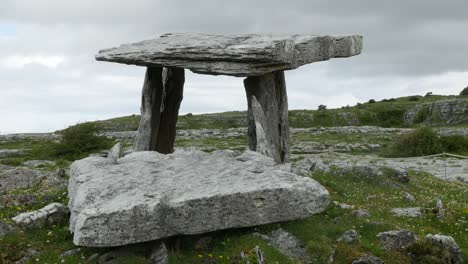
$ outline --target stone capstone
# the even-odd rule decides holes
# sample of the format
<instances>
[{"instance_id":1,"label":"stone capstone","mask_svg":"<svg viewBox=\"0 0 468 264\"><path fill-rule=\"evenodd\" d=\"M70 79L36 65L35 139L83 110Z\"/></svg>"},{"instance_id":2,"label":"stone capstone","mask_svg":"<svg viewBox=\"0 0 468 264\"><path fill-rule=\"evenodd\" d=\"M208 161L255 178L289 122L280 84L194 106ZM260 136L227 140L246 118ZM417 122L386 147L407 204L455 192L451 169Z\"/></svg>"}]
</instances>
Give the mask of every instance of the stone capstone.
<instances>
[{"instance_id":1,"label":"stone capstone","mask_svg":"<svg viewBox=\"0 0 468 264\"><path fill-rule=\"evenodd\" d=\"M47 226L64 222L68 219L69 211L67 207L59 203L53 203L48 205L41 209L31 212L26 213L22 213L13 218L12 219L20 226L25 229L30 228L42 228Z\"/></svg>"},{"instance_id":2,"label":"stone capstone","mask_svg":"<svg viewBox=\"0 0 468 264\"><path fill-rule=\"evenodd\" d=\"M155 240L176 235L191 234L200 234L223 229L255 226L270 223L305 218L323 211L329 203L329 194L320 184L308 177L302 177L291 173L289 164L277 165L273 159L251 151L241 154L231 151L218 151L211 153L196 151L177 151L173 154L165 155L155 152L134 152L118 160L117 165L105 158L91 157L74 162L71 166L69 185L69 206L71 210L70 229L74 234L74 243L81 246L100 247L116 246Z\"/></svg>"},{"instance_id":3,"label":"stone capstone","mask_svg":"<svg viewBox=\"0 0 468 264\"><path fill-rule=\"evenodd\" d=\"M288 35L266 35L253 34L230 36L191 33L179 34L168 33L159 38L128 44L124 44L119 47L102 50L96 55L96 60L113 62L150 67L172 67L185 68L197 73L217 75L227 75L243 77L250 76L258 76L278 71L294 69L306 64L341 57L348 57L359 55L362 49L362 36L357 35L341 36Z\"/></svg>"}]
</instances>

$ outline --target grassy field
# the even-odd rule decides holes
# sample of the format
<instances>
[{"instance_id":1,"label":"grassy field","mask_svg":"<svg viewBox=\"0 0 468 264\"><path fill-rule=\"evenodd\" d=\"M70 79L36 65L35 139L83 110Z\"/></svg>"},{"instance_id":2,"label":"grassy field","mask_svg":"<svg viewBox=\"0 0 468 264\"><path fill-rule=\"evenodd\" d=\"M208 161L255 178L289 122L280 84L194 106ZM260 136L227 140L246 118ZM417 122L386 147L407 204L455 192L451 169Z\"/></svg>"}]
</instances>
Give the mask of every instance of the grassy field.
<instances>
[{"instance_id":1,"label":"grassy field","mask_svg":"<svg viewBox=\"0 0 468 264\"><path fill-rule=\"evenodd\" d=\"M290 126L298 128L317 127L347 126L354 125L360 126L367 125L386 127L406 127L418 124L404 124L404 113L418 104L436 102L434 101L462 98L468 98L459 96L444 96L434 95L429 97L417 96L411 96L385 100L377 102L369 102L350 107L345 107L338 109L329 109L324 111L312 110L289 110L289 120ZM223 129L247 126L246 119L246 112L235 111L222 113L194 115L189 114L180 116L177 124L180 129ZM101 129L105 131L124 131L137 130L139 121L139 115L133 115L96 122ZM442 126L447 125L443 119L438 123L432 123L432 125ZM466 124L462 124L459 126L466 126Z\"/></svg>"}]
</instances>

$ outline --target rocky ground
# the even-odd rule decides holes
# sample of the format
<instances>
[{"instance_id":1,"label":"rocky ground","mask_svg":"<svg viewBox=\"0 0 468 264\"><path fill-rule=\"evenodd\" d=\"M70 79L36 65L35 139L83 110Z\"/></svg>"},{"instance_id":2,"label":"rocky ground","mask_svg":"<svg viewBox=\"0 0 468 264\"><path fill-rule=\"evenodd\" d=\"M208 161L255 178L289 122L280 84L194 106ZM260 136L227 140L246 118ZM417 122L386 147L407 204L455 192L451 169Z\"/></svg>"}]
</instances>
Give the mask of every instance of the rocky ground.
<instances>
[{"instance_id":1,"label":"rocky ground","mask_svg":"<svg viewBox=\"0 0 468 264\"><path fill-rule=\"evenodd\" d=\"M468 186L468 163L467 159L443 158L409 158L386 159L378 156L380 149L397 135L410 132L411 129L368 127L332 127L320 128L292 129L293 171L306 177L311 177L328 189L332 202L323 213L301 220L276 224L263 225L255 228L236 229L192 236L179 236L159 242L148 242L127 247L94 249L74 246L69 230L68 213L68 192L69 162L61 160L34 160L37 147L61 138L55 134L14 135L0 136L0 239L0 263L366 263L463 263L463 255L468 256ZM207 152L218 150L244 151L247 144L245 128L225 129L179 130L176 145L179 150L201 150ZM131 153L130 144L134 132L106 132L106 136L121 141L126 154ZM467 128L443 128L438 133L445 134L467 134ZM104 151L93 156L107 156L109 151ZM120 151L113 150L110 155L120 156Z\"/></svg>"}]
</instances>

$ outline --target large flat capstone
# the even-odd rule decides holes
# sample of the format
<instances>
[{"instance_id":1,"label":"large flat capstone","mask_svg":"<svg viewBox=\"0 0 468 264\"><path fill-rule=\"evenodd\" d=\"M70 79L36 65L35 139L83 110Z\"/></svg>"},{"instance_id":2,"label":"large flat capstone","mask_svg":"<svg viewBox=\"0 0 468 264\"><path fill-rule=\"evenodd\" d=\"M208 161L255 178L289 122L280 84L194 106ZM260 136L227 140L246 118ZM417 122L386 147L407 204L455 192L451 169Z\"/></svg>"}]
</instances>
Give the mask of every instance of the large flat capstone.
<instances>
[{"instance_id":1,"label":"large flat capstone","mask_svg":"<svg viewBox=\"0 0 468 264\"><path fill-rule=\"evenodd\" d=\"M240 154L230 151L218 151L211 153L196 151L177 151L173 154L165 155L154 152L135 152L118 160L117 164L106 158L92 157L74 162L71 166L71 175L69 184L70 208L71 213L70 228L74 235L74 243L81 246L98 247L116 246L154 240L181 234L199 234L224 229L246 227L304 218L322 212L329 203L329 195L325 188L312 179L291 173L289 165L276 165L273 159L251 151Z\"/></svg>"},{"instance_id":2,"label":"large flat capstone","mask_svg":"<svg viewBox=\"0 0 468 264\"><path fill-rule=\"evenodd\" d=\"M219 75L246 76L258 76L277 71L294 69L306 64L341 57L350 57L360 54L362 49L362 36L356 35L340 36L290 35L270 35L264 34L230 35L232 36L207 34L185 33L187 34L166 34L158 38L129 44L125 44L120 47L102 50L96 56L97 60L151 67L157 66L174 67L189 69L196 73Z\"/></svg>"}]
</instances>

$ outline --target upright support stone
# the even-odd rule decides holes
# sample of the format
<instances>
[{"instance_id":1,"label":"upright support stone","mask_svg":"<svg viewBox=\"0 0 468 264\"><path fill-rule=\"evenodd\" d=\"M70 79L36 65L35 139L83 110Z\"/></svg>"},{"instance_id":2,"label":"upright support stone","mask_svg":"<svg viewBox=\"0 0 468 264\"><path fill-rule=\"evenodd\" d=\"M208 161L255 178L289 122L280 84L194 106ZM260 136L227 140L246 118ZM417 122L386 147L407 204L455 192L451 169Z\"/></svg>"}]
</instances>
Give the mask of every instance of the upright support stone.
<instances>
[{"instance_id":1,"label":"upright support stone","mask_svg":"<svg viewBox=\"0 0 468 264\"><path fill-rule=\"evenodd\" d=\"M140 125L135 139L134 148L135 151L157 151L164 154L172 153L174 150L174 144L176 132L176 125L180 106L183 96L183 87L185 80L184 73L184 69L176 68L148 67L146 73L142 94L141 117Z\"/></svg>"},{"instance_id":2,"label":"upright support stone","mask_svg":"<svg viewBox=\"0 0 468 264\"><path fill-rule=\"evenodd\" d=\"M248 105L248 129L249 147L251 150L259 152L274 159L279 163L285 163L290 161L289 146L288 106L285 79L283 70L267 74L261 76L257 76L249 77L244 80L244 85L246 90Z\"/></svg>"}]
</instances>

